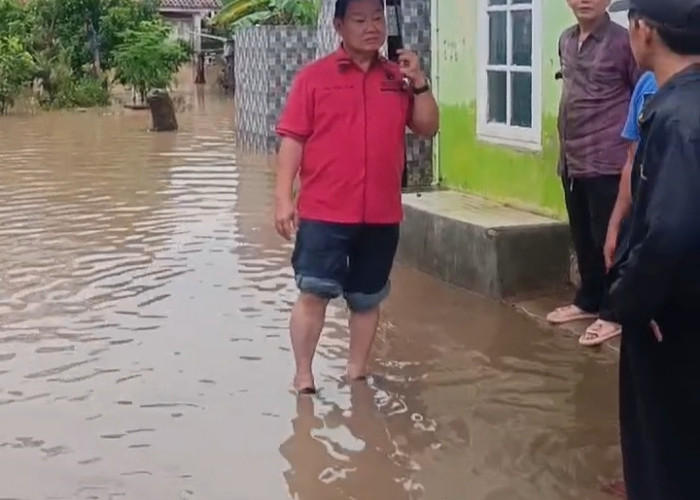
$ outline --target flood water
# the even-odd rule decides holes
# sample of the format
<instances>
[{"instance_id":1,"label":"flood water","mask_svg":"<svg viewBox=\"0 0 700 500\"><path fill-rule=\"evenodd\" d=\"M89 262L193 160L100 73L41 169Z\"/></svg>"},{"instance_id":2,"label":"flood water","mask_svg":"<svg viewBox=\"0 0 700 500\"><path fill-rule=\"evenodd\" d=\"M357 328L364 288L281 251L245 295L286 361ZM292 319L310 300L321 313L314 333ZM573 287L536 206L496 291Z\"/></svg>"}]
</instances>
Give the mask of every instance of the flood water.
<instances>
[{"instance_id":1,"label":"flood water","mask_svg":"<svg viewBox=\"0 0 700 500\"><path fill-rule=\"evenodd\" d=\"M109 114L76 112L0 117L0 499L268 500L531 500L604 499L599 483L620 474L616 414L616 359L603 352L583 351L573 338L541 328L511 309L456 290L412 270L396 267L393 297L387 302L375 354L374 378L369 385L347 386L342 380L347 344L343 304L333 304L316 363L319 396L298 399L289 392L293 364L286 326L295 291L288 263L290 248L275 235L271 222L272 169L267 163L236 155L232 102L211 93L186 94L189 104L179 115L181 131L171 134L147 133L148 116L137 112Z\"/></svg>"}]
</instances>

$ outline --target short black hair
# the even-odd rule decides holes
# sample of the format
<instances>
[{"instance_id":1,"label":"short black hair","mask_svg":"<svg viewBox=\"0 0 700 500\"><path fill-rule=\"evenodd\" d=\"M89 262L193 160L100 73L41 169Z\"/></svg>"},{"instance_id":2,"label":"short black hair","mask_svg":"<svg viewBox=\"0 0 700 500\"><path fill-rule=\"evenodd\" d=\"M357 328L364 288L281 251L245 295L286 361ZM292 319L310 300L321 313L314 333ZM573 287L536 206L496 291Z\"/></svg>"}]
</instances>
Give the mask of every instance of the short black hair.
<instances>
[{"instance_id":1,"label":"short black hair","mask_svg":"<svg viewBox=\"0 0 700 500\"><path fill-rule=\"evenodd\" d=\"M628 13L630 19L636 22L643 20L656 31L659 37L666 46L674 53L684 56L700 56L700 25L700 9L696 9L689 17L693 20L688 24L695 27L692 30L682 29L648 20L632 9Z\"/></svg>"},{"instance_id":2,"label":"short black hair","mask_svg":"<svg viewBox=\"0 0 700 500\"><path fill-rule=\"evenodd\" d=\"M335 4L334 15L334 19L338 20L339 19L344 19L347 13L348 5L354 0L336 0ZM383 6L384 8L386 4L386 0L376 0ZM395 2L397 1L400 2L400 0L393 0ZM390 3L392 0L389 0Z\"/></svg>"}]
</instances>

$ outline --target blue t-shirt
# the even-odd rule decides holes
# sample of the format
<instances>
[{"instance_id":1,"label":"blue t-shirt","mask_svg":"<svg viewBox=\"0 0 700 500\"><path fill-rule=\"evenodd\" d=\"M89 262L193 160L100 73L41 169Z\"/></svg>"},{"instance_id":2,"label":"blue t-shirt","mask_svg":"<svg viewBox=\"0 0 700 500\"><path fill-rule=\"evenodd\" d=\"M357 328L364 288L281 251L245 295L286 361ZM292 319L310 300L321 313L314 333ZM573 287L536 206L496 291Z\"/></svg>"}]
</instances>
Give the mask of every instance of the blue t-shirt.
<instances>
[{"instance_id":1,"label":"blue t-shirt","mask_svg":"<svg viewBox=\"0 0 700 500\"><path fill-rule=\"evenodd\" d=\"M648 71L641 76L635 88L631 98L627 119L624 127L622 133L623 138L632 142L638 142L640 139L639 122L639 118L646 101L658 91L654 72Z\"/></svg>"}]
</instances>

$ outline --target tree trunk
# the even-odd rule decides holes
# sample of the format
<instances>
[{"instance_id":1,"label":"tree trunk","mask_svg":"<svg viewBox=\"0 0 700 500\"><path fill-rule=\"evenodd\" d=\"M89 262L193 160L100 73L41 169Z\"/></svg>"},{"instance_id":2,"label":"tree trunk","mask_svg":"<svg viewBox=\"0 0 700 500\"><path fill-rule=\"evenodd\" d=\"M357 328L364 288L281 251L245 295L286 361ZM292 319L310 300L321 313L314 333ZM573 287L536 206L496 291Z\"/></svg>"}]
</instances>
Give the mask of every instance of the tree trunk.
<instances>
[{"instance_id":1,"label":"tree trunk","mask_svg":"<svg viewBox=\"0 0 700 500\"><path fill-rule=\"evenodd\" d=\"M88 16L87 21L87 28L89 33L89 37L91 49L93 54L93 68L96 76L100 77L102 73L101 62L101 57L99 43L99 39L92 20Z\"/></svg>"},{"instance_id":2,"label":"tree trunk","mask_svg":"<svg viewBox=\"0 0 700 500\"><path fill-rule=\"evenodd\" d=\"M162 90L155 90L148 95L147 101L150 108L152 119L152 126L151 130L156 132L173 131L178 130L178 123L176 118L174 105L168 93Z\"/></svg>"},{"instance_id":3,"label":"tree trunk","mask_svg":"<svg viewBox=\"0 0 700 500\"><path fill-rule=\"evenodd\" d=\"M197 55L195 84L206 84L205 75L205 54L201 52Z\"/></svg>"}]
</instances>

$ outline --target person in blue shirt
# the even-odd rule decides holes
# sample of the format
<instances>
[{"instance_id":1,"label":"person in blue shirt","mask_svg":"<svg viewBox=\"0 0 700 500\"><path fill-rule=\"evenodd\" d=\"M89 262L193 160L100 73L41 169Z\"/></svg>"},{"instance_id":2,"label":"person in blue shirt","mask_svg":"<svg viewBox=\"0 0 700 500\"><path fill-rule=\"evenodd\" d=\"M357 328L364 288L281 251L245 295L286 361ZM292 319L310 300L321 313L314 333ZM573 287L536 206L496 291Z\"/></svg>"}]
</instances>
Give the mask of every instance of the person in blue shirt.
<instances>
[{"instance_id":1,"label":"person in blue shirt","mask_svg":"<svg viewBox=\"0 0 700 500\"><path fill-rule=\"evenodd\" d=\"M639 121L643 107L658 90L656 79L653 72L649 71L641 76L636 86L631 99L627 119L622 132L622 137L630 142L630 146L627 161L622 173L617 200L610 219L604 249L604 254L606 267L609 271L614 262L620 239L620 234L623 229L623 223L631 211L632 203L631 182L632 166L638 143L640 139Z\"/></svg>"}]
</instances>

